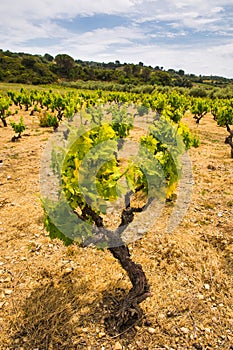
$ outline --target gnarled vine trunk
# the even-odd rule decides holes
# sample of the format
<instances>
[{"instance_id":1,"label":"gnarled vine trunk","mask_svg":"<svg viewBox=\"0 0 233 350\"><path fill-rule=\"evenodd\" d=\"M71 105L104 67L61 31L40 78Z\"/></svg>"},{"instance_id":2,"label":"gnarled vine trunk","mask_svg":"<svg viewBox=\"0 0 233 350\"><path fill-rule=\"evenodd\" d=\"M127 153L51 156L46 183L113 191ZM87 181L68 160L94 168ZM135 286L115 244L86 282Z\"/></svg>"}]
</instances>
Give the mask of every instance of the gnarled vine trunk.
<instances>
[{"instance_id":1,"label":"gnarled vine trunk","mask_svg":"<svg viewBox=\"0 0 233 350\"><path fill-rule=\"evenodd\" d=\"M116 326L119 330L123 326L127 324L128 321L132 320L132 318L140 319L142 315L142 312L139 306L140 303L150 296L150 288L144 272L141 265L136 263L131 260L129 250L127 246L123 245L124 246L109 248L109 250L113 255L119 262L122 267L127 273L129 277L132 284L132 287L129 292L120 304L118 310L116 310L114 317Z\"/></svg>"},{"instance_id":2,"label":"gnarled vine trunk","mask_svg":"<svg viewBox=\"0 0 233 350\"><path fill-rule=\"evenodd\" d=\"M99 231L97 235L85 241L85 245L96 244L102 236L106 242L109 238L112 244L110 244L108 249L118 261L123 269L127 272L129 278L132 284L132 287L127 295L120 303L117 309L111 317L112 321L111 326L118 330L131 323L140 319L142 315L142 311L139 304L151 295L150 292L150 287L141 265L134 262L131 259L129 250L126 244L121 240L121 235L129 224L134 220L134 212L141 212L149 206L153 199L149 198L146 204L139 208L131 207L130 198L133 193L132 190L125 195L125 207L122 211L121 216L121 222L116 231L111 231L104 228L103 219L97 214L87 205L83 208L81 217L84 221L88 215L91 216ZM141 185L136 191L136 192L143 188Z\"/></svg>"},{"instance_id":3,"label":"gnarled vine trunk","mask_svg":"<svg viewBox=\"0 0 233 350\"><path fill-rule=\"evenodd\" d=\"M231 148L231 158L233 158L233 130L230 129L229 125L226 125L227 129L227 130L230 134L227 138L226 136L225 143L225 144L229 144Z\"/></svg>"},{"instance_id":4,"label":"gnarled vine trunk","mask_svg":"<svg viewBox=\"0 0 233 350\"><path fill-rule=\"evenodd\" d=\"M4 117L0 117L0 118L2 122L4 127L7 127L7 123L5 118Z\"/></svg>"}]
</instances>

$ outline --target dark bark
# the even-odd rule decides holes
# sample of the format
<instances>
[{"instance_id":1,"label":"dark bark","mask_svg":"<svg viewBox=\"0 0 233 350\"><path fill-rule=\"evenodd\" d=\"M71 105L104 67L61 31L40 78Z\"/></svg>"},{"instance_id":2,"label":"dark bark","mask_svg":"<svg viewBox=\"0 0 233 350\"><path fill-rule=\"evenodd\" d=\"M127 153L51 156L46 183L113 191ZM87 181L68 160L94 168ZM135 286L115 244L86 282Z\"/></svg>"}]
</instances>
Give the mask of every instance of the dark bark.
<instances>
[{"instance_id":1,"label":"dark bark","mask_svg":"<svg viewBox=\"0 0 233 350\"><path fill-rule=\"evenodd\" d=\"M2 122L4 127L7 127L7 123L5 118L3 117L1 117Z\"/></svg>"},{"instance_id":2,"label":"dark bark","mask_svg":"<svg viewBox=\"0 0 233 350\"><path fill-rule=\"evenodd\" d=\"M60 111L58 108L57 112L58 110L57 118L60 122L61 121L64 115L64 113L62 109Z\"/></svg>"},{"instance_id":3,"label":"dark bark","mask_svg":"<svg viewBox=\"0 0 233 350\"><path fill-rule=\"evenodd\" d=\"M12 142L16 142L17 141L21 138L21 134L17 134L19 135L14 135L11 139Z\"/></svg>"},{"instance_id":4,"label":"dark bark","mask_svg":"<svg viewBox=\"0 0 233 350\"><path fill-rule=\"evenodd\" d=\"M126 326L131 322L135 322L140 319L142 315L142 311L139 305L140 303L150 296L150 288L144 272L141 265L134 262L131 259L128 247L124 243L121 238L121 235L129 224L133 221L135 212L141 212L147 208L151 203L153 199L149 198L147 202L143 207L135 208L131 207L130 199L134 192L130 191L125 195L125 207L122 211L121 216L121 222L118 228L114 231L105 229L103 223L103 219L87 205L84 208L80 217L83 220L87 220L88 217L91 217L97 227L93 231L94 237L87 239L84 243L85 246L92 244L97 244L103 242L108 242L109 247L108 249L118 261L122 267L127 273L132 285L132 287L127 295L119 304L113 315L111 317L111 327L115 328L115 330L119 330ZM143 188L141 185L136 191L137 192Z\"/></svg>"},{"instance_id":5,"label":"dark bark","mask_svg":"<svg viewBox=\"0 0 233 350\"><path fill-rule=\"evenodd\" d=\"M194 119L196 119L196 123L199 124L201 119L202 119L207 112L205 112L199 115L194 115Z\"/></svg>"},{"instance_id":6,"label":"dark bark","mask_svg":"<svg viewBox=\"0 0 233 350\"><path fill-rule=\"evenodd\" d=\"M150 296L150 288L144 272L141 265L136 263L131 260L129 250L127 246L123 245L124 246L109 248L109 250L113 255L119 262L122 267L127 273L132 284L132 287L129 292L119 305L117 311L116 309L114 317L115 325L116 329L120 329L133 319L137 320L141 318L142 314L142 311L139 306L140 303Z\"/></svg>"},{"instance_id":7,"label":"dark bark","mask_svg":"<svg viewBox=\"0 0 233 350\"><path fill-rule=\"evenodd\" d=\"M231 158L233 158L233 129L232 131L227 123L226 128L227 126L227 131L228 131L230 135L227 137L226 136L225 143L225 144L229 144L231 148Z\"/></svg>"},{"instance_id":8,"label":"dark bark","mask_svg":"<svg viewBox=\"0 0 233 350\"><path fill-rule=\"evenodd\" d=\"M233 142L231 134L230 136L228 136L225 140L225 144L229 144L231 148L231 158L233 158Z\"/></svg>"},{"instance_id":9,"label":"dark bark","mask_svg":"<svg viewBox=\"0 0 233 350\"><path fill-rule=\"evenodd\" d=\"M229 125L227 123L226 126L228 132L229 132L231 137L233 137L233 130L231 130Z\"/></svg>"},{"instance_id":10,"label":"dark bark","mask_svg":"<svg viewBox=\"0 0 233 350\"><path fill-rule=\"evenodd\" d=\"M129 292L120 304L118 308L115 312L115 328L120 329L128 323L132 318L137 320L141 318L142 314L142 311L139 306L140 303L150 296L150 287L147 280L144 272L141 265L136 263L131 260L129 250L126 245L121 245L121 246L109 248L109 250L113 255L119 262L122 267L127 273L132 284L132 287ZM130 206L130 199L133 193L132 190L125 195L125 206L126 208L122 210L121 218L121 222L118 229L119 234L121 234L129 224L133 221L135 212L141 212L147 208L150 204L152 202L152 198L149 198L146 204L141 208L134 208ZM142 189L143 186L140 186L140 188L136 189L136 192Z\"/></svg>"}]
</instances>

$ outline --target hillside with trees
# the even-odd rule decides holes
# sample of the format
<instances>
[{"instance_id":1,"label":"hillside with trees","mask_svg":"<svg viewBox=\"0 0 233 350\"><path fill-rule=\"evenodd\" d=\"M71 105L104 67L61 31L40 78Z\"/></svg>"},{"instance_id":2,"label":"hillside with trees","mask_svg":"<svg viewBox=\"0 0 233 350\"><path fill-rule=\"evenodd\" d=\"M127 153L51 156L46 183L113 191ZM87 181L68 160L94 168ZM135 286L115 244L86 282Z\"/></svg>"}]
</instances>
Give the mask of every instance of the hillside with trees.
<instances>
[{"instance_id":1,"label":"hillside with trees","mask_svg":"<svg viewBox=\"0 0 233 350\"><path fill-rule=\"evenodd\" d=\"M197 86L203 86L206 88L221 87L225 88L233 83L233 79L215 76L197 76L193 74L187 74L181 69L177 71L173 69L166 70L162 67L156 66L146 66L142 61L137 64L127 63L121 63L118 59L114 62L104 63L89 61L83 61L79 59L75 59L67 54L58 54L54 57L47 53L43 55L34 55L22 52L16 53L0 50L0 82L31 84L36 85L41 84L79 82L92 82L113 83L107 86L107 90L119 89L127 91L131 91L137 86L147 86L147 92L157 86L164 86L190 88ZM94 87L89 84L88 89Z\"/></svg>"}]
</instances>

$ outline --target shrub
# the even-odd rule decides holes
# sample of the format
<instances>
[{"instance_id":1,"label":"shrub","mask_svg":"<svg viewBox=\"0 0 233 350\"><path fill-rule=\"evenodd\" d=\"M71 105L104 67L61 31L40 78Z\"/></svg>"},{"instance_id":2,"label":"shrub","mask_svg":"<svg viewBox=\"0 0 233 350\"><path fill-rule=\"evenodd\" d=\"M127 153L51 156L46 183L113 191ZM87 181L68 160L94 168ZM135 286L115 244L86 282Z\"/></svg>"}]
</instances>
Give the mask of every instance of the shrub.
<instances>
[{"instance_id":1,"label":"shrub","mask_svg":"<svg viewBox=\"0 0 233 350\"><path fill-rule=\"evenodd\" d=\"M58 127L59 124L56 116L48 112L45 112L44 114L40 116L40 126L43 127L54 127L54 128Z\"/></svg>"}]
</instances>

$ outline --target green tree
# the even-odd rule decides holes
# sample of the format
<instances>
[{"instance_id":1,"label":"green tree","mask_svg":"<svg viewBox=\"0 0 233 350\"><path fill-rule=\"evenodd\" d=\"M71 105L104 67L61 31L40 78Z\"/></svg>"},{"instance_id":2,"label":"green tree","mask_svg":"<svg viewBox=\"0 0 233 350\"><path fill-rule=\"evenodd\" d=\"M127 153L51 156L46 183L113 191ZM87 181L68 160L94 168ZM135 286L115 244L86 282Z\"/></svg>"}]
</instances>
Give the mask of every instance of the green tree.
<instances>
[{"instance_id":1,"label":"green tree","mask_svg":"<svg viewBox=\"0 0 233 350\"><path fill-rule=\"evenodd\" d=\"M44 55L45 60L49 61L47 62L52 62L54 60L53 56L47 53Z\"/></svg>"},{"instance_id":2,"label":"green tree","mask_svg":"<svg viewBox=\"0 0 233 350\"><path fill-rule=\"evenodd\" d=\"M23 56L22 63L26 68L33 68L34 66L38 61L35 57L30 55L29 57L29 55L24 57Z\"/></svg>"},{"instance_id":3,"label":"green tree","mask_svg":"<svg viewBox=\"0 0 233 350\"><path fill-rule=\"evenodd\" d=\"M232 124L233 126L233 100L230 100L228 103L223 106L221 106L215 111L216 115L216 119L219 126L225 126L229 134L229 136L227 136L225 140L225 144L228 144L231 148L231 158L233 158L233 131L230 127Z\"/></svg>"},{"instance_id":4,"label":"green tree","mask_svg":"<svg viewBox=\"0 0 233 350\"><path fill-rule=\"evenodd\" d=\"M74 59L70 56L66 54L59 54L55 56L55 61L57 65L57 69L58 73L59 73L68 77L70 77L71 71L75 64L75 63Z\"/></svg>"}]
</instances>

